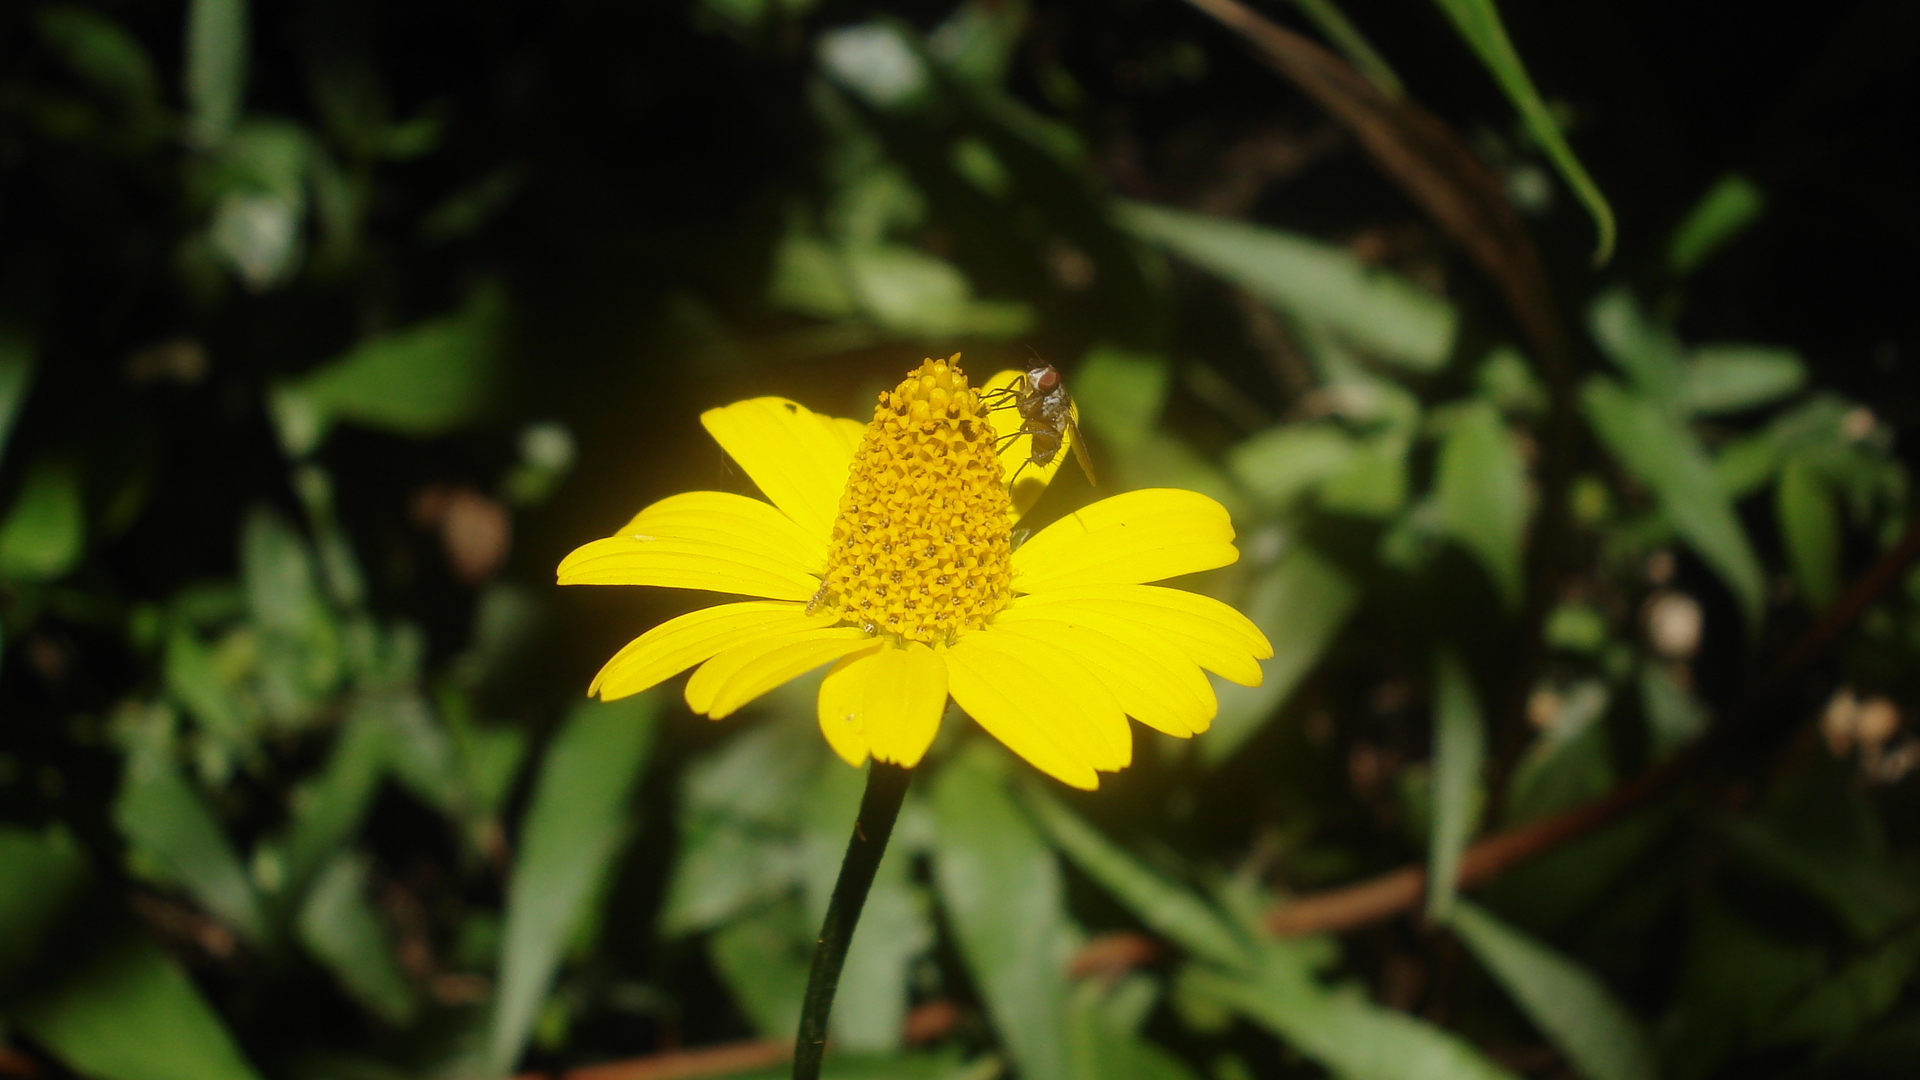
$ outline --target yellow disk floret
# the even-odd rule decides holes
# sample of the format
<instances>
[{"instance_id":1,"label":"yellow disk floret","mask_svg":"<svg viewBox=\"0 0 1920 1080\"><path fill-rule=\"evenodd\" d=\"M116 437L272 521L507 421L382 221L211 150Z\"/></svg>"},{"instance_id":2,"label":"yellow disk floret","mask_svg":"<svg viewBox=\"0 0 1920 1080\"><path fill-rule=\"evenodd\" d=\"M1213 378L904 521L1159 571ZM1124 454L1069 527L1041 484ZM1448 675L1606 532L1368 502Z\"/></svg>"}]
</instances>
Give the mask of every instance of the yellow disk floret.
<instances>
[{"instance_id":1,"label":"yellow disk floret","mask_svg":"<svg viewBox=\"0 0 1920 1080\"><path fill-rule=\"evenodd\" d=\"M949 643L1005 607L1011 598L1009 500L994 447L995 433L977 393L953 361L928 360L892 391L883 392L854 459L833 531L824 581L809 610L838 612L842 622L900 642Z\"/></svg>"}]
</instances>

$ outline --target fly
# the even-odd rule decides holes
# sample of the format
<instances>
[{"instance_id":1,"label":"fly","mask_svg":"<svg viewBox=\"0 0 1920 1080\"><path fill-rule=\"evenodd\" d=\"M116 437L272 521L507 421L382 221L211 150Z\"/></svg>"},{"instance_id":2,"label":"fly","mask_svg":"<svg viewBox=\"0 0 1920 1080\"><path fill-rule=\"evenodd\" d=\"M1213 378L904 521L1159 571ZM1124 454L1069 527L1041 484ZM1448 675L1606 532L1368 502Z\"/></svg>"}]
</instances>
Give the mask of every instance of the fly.
<instances>
[{"instance_id":1,"label":"fly","mask_svg":"<svg viewBox=\"0 0 1920 1080\"><path fill-rule=\"evenodd\" d=\"M1009 487L1026 465L1047 466L1057 456L1064 442L1070 445L1075 458L1091 483L1096 483L1094 471L1074 415L1073 402L1057 369L1036 359L1036 364L1018 378L1011 387L997 391L1011 400L996 408L1015 408L1023 421L1020 430L1002 438L1005 442L1026 434L1030 439L1029 456L1009 481Z\"/></svg>"}]
</instances>

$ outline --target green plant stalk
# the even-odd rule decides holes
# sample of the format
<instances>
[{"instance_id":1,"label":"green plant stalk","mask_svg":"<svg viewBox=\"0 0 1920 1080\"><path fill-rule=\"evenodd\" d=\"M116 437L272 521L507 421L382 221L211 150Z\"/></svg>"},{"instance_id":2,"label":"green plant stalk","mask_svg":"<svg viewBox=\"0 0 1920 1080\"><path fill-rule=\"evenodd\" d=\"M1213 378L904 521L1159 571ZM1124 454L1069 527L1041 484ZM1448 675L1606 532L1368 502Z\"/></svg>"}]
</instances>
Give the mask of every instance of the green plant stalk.
<instances>
[{"instance_id":1,"label":"green plant stalk","mask_svg":"<svg viewBox=\"0 0 1920 1080\"><path fill-rule=\"evenodd\" d=\"M833 1000L853 934L912 777L912 769L875 760L871 764L866 786L846 852L812 956L796 1041L793 1080L816 1080L820 1075Z\"/></svg>"}]
</instances>

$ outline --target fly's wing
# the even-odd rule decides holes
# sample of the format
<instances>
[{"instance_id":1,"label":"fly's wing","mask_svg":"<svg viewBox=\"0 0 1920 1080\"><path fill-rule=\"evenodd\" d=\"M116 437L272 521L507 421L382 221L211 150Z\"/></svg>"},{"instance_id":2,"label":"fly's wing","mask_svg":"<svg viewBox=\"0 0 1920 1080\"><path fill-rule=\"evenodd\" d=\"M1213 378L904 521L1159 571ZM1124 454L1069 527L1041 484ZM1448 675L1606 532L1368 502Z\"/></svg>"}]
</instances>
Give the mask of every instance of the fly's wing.
<instances>
[{"instance_id":1,"label":"fly's wing","mask_svg":"<svg viewBox=\"0 0 1920 1080\"><path fill-rule=\"evenodd\" d=\"M1077 404L1071 410L1065 425L1065 433L1075 459L1085 474L1090 485L1097 485L1094 469L1089 455L1084 446L1085 441L1077 423Z\"/></svg>"}]
</instances>

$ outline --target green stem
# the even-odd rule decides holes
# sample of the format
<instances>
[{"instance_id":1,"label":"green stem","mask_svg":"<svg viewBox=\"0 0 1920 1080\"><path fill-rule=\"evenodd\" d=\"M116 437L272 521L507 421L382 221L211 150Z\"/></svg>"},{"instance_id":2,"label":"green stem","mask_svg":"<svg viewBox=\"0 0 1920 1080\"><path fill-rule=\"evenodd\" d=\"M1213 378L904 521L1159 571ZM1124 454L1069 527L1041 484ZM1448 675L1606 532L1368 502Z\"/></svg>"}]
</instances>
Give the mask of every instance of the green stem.
<instances>
[{"instance_id":1,"label":"green stem","mask_svg":"<svg viewBox=\"0 0 1920 1080\"><path fill-rule=\"evenodd\" d=\"M796 1042L793 1080L816 1080L820 1075L832 1005L850 941L892 831L912 774L912 769L876 761L871 764L866 787L845 856L812 957Z\"/></svg>"}]
</instances>

